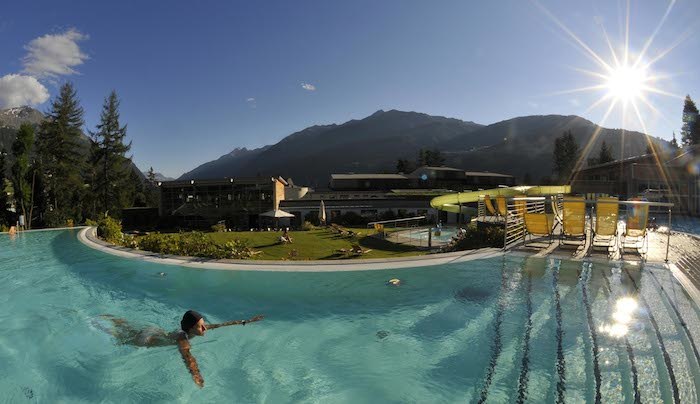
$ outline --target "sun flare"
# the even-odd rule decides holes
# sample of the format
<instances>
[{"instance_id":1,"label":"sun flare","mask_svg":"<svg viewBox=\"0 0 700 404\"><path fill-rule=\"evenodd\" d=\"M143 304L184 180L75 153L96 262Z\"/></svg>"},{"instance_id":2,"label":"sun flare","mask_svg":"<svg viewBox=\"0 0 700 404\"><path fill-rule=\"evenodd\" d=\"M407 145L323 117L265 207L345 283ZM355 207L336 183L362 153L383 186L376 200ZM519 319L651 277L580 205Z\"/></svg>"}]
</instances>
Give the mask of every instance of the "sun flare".
<instances>
[{"instance_id":1,"label":"sun flare","mask_svg":"<svg viewBox=\"0 0 700 404\"><path fill-rule=\"evenodd\" d=\"M646 88L646 83L649 79L646 70L642 68L631 66L620 66L611 71L606 80L605 86L608 92L607 96L623 103L633 102L639 98L644 96L644 92Z\"/></svg>"}]
</instances>

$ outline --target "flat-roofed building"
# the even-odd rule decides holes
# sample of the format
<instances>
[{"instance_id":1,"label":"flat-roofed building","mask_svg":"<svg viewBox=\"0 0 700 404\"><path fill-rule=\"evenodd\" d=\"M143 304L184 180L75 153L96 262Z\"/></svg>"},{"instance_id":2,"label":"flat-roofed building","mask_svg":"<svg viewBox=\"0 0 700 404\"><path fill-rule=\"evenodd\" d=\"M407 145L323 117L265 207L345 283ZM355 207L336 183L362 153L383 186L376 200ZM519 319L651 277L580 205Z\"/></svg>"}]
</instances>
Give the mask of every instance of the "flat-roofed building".
<instances>
[{"instance_id":1,"label":"flat-roofed building","mask_svg":"<svg viewBox=\"0 0 700 404\"><path fill-rule=\"evenodd\" d=\"M624 200L635 197L643 197L651 201L675 203L675 211L696 215L700 213L700 178L698 174L698 154L700 147L696 147L685 150L671 158L660 156L658 158L651 154L647 154L587 167L575 172L571 184L573 193L588 194L605 194L617 196Z\"/></svg>"},{"instance_id":2,"label":"flat-roofed building","mask_svg":"<svg viewBox=\"0 0 700 404\"><path fill-rule=\"evenodd\" d=\"M408 174L363 173L331 174L330 188L337 191L354 190L367 190L416 189L433 189L440 188L455 191L474 190L482 188L492 188L500 186L515 186L515 178L510 175L487 172L463 171L465 170L449 167L441 167L423 166Z\"/></svg>"},{"instance_id":3,"label":"flat-roofed building","mask_svg":"<svg viewBox=\"0 0 700 404\"><path fill-rule=\"evenodd\" d=\"M286 182L283 178L267 177L233 177L220 179L167 181L159 183L161 197L160 212L161 217L170 219L173 226L178 226L196 228L205 228L225 219L228 228L244 228L259 227L259 214L278 208L280 201L284 200Z\"/></svg>"},{"instance_id":4,"label":"flat-roofed building","mask_svg":"<svg viewBox=\"0 0 700 404\"><path fill-rule=\"evenodd\" d=\"M458 191L494 188L500 186L511 186L515 185L515 178L510 175L487 172L465 171L460 169L448 167L441 167L423 166L410 173L409 177L411 178L415 188L443 188Z\"/></svg>"},{"instance_id":5,"label":"flat-roofed building","mask_svg":"<svg viewBox=\"0 0 700 404\"><path fill-rule=\"evenodd\" d=\"M406 176L402 174L377 174L373 173L363 174L348 173L348 174L331 174L330 188L334 190L385 190L397 188L407 188L411 187L411 180Z\"/></svg>"}]
</instances>

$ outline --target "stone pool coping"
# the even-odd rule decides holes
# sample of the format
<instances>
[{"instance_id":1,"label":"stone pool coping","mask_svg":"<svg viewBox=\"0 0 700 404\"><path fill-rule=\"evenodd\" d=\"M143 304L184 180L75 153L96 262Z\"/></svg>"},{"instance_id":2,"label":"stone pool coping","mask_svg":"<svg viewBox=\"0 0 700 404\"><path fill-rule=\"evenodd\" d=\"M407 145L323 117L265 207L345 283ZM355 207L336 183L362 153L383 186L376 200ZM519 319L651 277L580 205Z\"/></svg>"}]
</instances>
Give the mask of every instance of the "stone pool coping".
<instances>
[{"instance_id":1,"label":"stone pool coping","mask_svg":"<svg viewBox=\"0 0 700 404\"><path fill-rule=\"evenodd\" d=\"M103 252L121 257L162 264L182 266L193 268L207 269L279 272L328 272L351 271L384 270L421 267L441 265L495 257L505 255L501 249L491 248L449 253L432 254L412 257L369 259L286 261L276 260L249 260L215 259L161 254L118 246L106 242L96 237L96 227L88 227L82 229L78 234L78 239L87 246Z\"/></svg>"}]
</instances>

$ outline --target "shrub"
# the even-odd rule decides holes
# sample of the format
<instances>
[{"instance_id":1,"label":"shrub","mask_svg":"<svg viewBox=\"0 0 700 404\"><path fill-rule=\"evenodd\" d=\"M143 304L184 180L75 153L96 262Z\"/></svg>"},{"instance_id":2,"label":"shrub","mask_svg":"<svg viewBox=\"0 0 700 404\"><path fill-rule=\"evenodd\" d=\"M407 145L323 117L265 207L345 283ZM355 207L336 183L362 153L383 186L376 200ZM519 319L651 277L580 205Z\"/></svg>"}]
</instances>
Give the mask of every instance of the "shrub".
<instances>
[{"instance_id":1,"label":"shrub","mask_svg":"<svg viewBox=\"0 0 700 404\"><path fill-rule=\"evenodd\" d=\"M101 219L98 224L97 231L97 235L101 238L110 243L117 244L121 244L123 239L122 228L121 223L117 220L108 216Z\"/></svg>"},{"instance_id":2,"label":"shrub","mask_svg":"<svg viewBox=\"0 0 700 404\"><path fill-rule=\"evenodd\" d=\"M318 216L318 212L311 211L304 216L305 223L308 222L314 225L318 226L320 223L319 217Z\"/></svg>"},{"instance_id":3,"label":"shrub","mask_svg":"<svg viewBox=\"0 0 700 404\"><path fill-rule=\"evenodd\" d=\"M97 221L90 219L86 219L85 224L88 226L98 226L99 223Z\"/></svg>"},{"instance_id":4,"label":"shrub","mask_svg":"<svg viewBox=\"0 0 700 404\"><path fill-rule=\"evenodd\" d=\"M305 221L302 226L302 230L307 231L309 231L315 229L316 227L314 224L308 221Z\"/></svg>"},{"instance_id":5,"label":"shrub","mask_svg":"<svg viewBox=\"0 0 700 404\"><path fill-rule=\"evenodd\" d=\"M248 259L255 255L254 251L248 247L247 242L242 240L235 240L229 241L221 245L216 243L203 233L199 232L188 232L190 233L168 234L153 233L133 240L127 240L128 246L161 254L192 256L220 259Z\"/></svg>"},{"instance_id":6,"label":"shrub","mask_svg":"<svg viewBox=\"0 0 700 404\"><path fill-rule=\"evenodd\" d=\"M213 225L211 227L212 232L225 232L226 230L226 225L222 223L217 224Z\"/></svg>"},{"instance_id":7,"label":"shrub","mask_svg":"<svg viewBox=\"0 0 700 404\"><path fill-rule=\"evenodd\" d=\"M499 248L503 247L504 231L502 227L492 226L488 226L480 229L475 225L470 225L465 228L466 231L451 242L448 246L444 247L444 251L460 251L467 250L490 247Z\"/></svg>"},{"instance_id":8,"label":"shrub","mask_svg":"<svg viewBox=\"0 0 700 404\"><path fill-rule=\"evenodd\" d=\"M344 226L364 226L369 222L369 218L366 218L354 212L350 211L334 219L334 222L338 223Z\"/></svg>"},{"instance_id":9,"label":"shrub","mask_svg":"<svg viewBox=\"0 0 700 404\"><path fill-rule=\"evenodd\" d=\"M7 232L9 231L9 227L8 226L4 224L0 224L0 232Z\"/></svg>"}]
</instances>

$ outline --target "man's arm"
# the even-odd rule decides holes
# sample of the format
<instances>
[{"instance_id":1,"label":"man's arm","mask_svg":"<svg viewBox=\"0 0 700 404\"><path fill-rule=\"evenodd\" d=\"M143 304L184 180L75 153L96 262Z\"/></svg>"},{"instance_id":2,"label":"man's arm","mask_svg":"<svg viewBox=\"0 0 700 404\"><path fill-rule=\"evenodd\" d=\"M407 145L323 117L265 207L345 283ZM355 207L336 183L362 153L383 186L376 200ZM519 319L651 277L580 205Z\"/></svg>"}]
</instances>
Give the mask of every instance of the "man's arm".
<instances>
[{"instance_id":1,"label":"man's arm","mask_svg":"<svg viewBox=\"0 0 700 404\"><path fill-rule=\"evenodd\" d=\"M259 315L247 320L235 320L217 324L210 324L206 325L207 329L214 329L226 326L235 325L244 325L248 323L254 322L262 320L265 317L261 315Z\"/></svg>"},{"instance_id":2,"label":"man's arm","mask_svg":"<svg viewBox=\"0 0 700 404\"><path fill-rule=\"evenodd\" d=\"M190 344L187 338L182 337L178 339L178 347L184 361L188 369L191 374L194 381L200 388L203 387L204 383L203 379L200 373L196 360L190 352Z\"/></svg>"}]
</instances>

